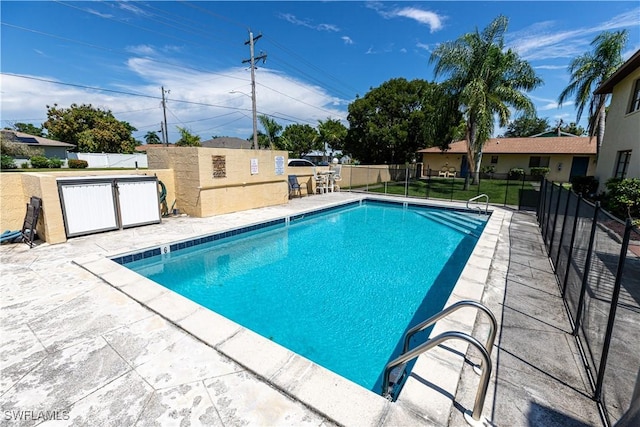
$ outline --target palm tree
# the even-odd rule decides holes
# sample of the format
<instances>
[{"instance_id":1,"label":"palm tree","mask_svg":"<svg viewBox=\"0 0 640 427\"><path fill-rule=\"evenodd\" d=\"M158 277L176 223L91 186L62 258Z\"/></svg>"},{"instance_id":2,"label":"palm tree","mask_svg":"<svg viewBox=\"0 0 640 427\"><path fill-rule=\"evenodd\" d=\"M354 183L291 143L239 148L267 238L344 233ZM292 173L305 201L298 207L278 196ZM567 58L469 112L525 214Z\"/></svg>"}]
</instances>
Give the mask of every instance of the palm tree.
<instances>
[{"instance_id":1,"label":"palm tree","mask_svg":"<svg viewBox=\"0 0 640 427\"><path fill-rule=\"evenodd\" d=\"M577 108L577 122L579 122L584 109L587 104L589 109L588 128L589 136L593 137L597 133L596 157L599 154L604 134L606 114L605 107L610 94L594 94L595 90L619 68L623 62L621 53L627 41L628 34L626 30L614 32L604 32L595 37L591 44L594 48L592 52L586 53L573 59L569 66L569 71L571 75L571 80L569 84L561 93L559 97L560 106L570 97L575 95L575 104Z\"/></svg>"},{"instance_id":2,"label":"palm tree","mask_svg":"<svg viewBox=\"0 0 640 427\"><path fill-rule=\"evenodd\" d=\"M279 138L279 133L282 131L283 127L274 120L265 115L261 115L257 117L265 131L261 140L266 140L266 142L259 141L261 146L269 146L272 150L277 143Z\"/></svg>"},{"instance_id":3,"label":"palm tree","mask_svg":"<svg viewBox=\"0 0 640 427\"><path fill-rule=\"evenodd\" d=\"M522 111L527 115L534 114L535 110L532 101L521 91L529 91L540 85L542 81L527 61L521 59L512 49L504 50L504 36L509 20L503 16L497 16L481 33L477 30L466 34L454 41L446 42L435 49L430 58L430 62L436 62L435 69L436 77L445 73L449 78L445 83L458 97L466 126L467 156L474 183L477 183L482 157L482 148L493 132L496 114L498 117L500 126L506 126L510 118L511 108ZM464 188L468 188L468 174Z\"/></svg>"},{"instance_id":4,"label":"palm tree","mask_svg":"<svg viewBox=\"0 0 640 427\"><path fill-rule=\"evenodd\" d=\"M157 134L157 132L151 131L150 131L145 134L144 138L146 143L149 144L159 144L162 142Z\"/></svg>"}]
</instances>

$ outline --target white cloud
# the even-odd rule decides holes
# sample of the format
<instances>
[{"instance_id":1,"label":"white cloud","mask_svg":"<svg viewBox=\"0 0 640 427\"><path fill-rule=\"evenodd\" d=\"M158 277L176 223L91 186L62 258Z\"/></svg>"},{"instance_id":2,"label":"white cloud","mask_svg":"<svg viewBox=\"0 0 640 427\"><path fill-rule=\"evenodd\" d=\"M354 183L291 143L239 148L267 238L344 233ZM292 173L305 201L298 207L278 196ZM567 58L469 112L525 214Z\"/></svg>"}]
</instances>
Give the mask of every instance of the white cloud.
<instances>
[{"instance_id":1,"label":"white cloud","mask_svg":"<svg viewBox=\"0 0 640 427\"><path fill-rule=\"evenodd\" d=\"M127 46L125 49L126 51L136 55L142 55L151 56L156 54L156 49L149 45L138 45L136 46Z\"/></svg>"},{"instance_id":2,"label":"white cloud","mask_svg":"<svg viewBox=\"0 0 640 427\"><path fill-rule=\"evenodd\" d=\"M532 67L536 69L549 70L566 70L568 66L569 65L539 65L539 66Z\"/></svg>"},{"instance_id":3,"label":"white cloud","mask_svg":"<svg viewBox=\"0 0 640 427\"><path fill-rule=\"evenodd\" d=\"M350 37L346 36L342 36L341 38L344 42L345 44L350 45L354 44L353 40Z\"/></svg>"},{"instance_id":4,"label":"white cloud","mask_svg":"<svg viewBox=\"0 0 640 427\"><path fill-rule=\"evenodd\" d=\"M146 132L158 130L163 118L160 97L160 87L170 90L167 99L167 113L170 140L175 141L178 137L176 126L185 126L205 140L214 136L234 136L245 138L252 134L252 116L250 75L246 68L242 67L224 69L213 72L202 72L158 62L142 57L128 59L126 64L128 71L136 75L141 84L115 85L102 87L125 93L106 92L2 74L1 81L3 101L0 106L0 115L4 120L2 126L8 125L13 121L28 121L40 126L46 119L46 105L56 104L67 109L72 103L81 104L85 103L117 112L116 118L128 122L139 130L133 135L141 140ZM324 120L328 117L345 120L346 114L344 106L349 101L334 97L318 86L308 84L262 66L256 72L256 91L257 109L260 114L273 115L280 124L286 126L294 122L316 126L319 120ZM47 76L30 76L39 79L56 80ZM141 93L147 97L134 96ZM234 90L240 93L229 93Z\"/></svg>"},{"instance_id":5,"label":"white cloud","mask_svg":"<svg viewBox=\"0 0 640 427\"><path fill-rule=\"evenodd\" d=\"M572 58L587 51L593 38L602 31L623 29L637 26L640 8L635 8L598 25L587 27L582 27L571 30L557 30L555 21L545 21L533 24L523 29L506 35L507 44L521 55L526 60L536 60L556 58Z\"/></svg>"},{"instance_id":6,"label":"white cloud","mask_svg":"<svg viewBox=\"0 0 640 427\"><path fill-rule=\"evenodd\" d=\"M367 2L366 7L376 11L378 14L386 19L398 18L399 17L411 19L421 24L428 25L431 33L440 30L443 26L443 22L446 18L434 12L413 7L408 7L398 8L391 10L386 9L384 4L381 2Z\"/></svg>"},{"instance_id":7,"label":"white cloud","mask_svg":"<svg viewBox=\"0 0 640 427\"><path fill-rule=\"evenodd\" d=\"M427 44L419 42L417 42L416 45L417 48L425 50L429 52L431 52L430 46Z\"/></svg>"},{"instance_id":8,"label":"white cloud","mask_svg":"<svg viewBox=\"0 0 640 427\"><path fill-rule=\"evenodd\" d=\"M104 18L113 18L113 15L109 14L102 13L97 11L93 9L87 8L89 9L85 9L85 11L91 14Z\"/></svg>"},{"instance_id":9,"label":"white cloud","mask_svg":"<svg viewBox=\"0 0 640 427\"><path fill-rule=\"evenodd\" d=\"M430 32L432 33L441 29L443 25L442 24L442 17L433 12L423 10L412 7L407 7L390 12L391 16L397 16L412 19L422 24L428 25L430 28Z\"/></svg>"},{"instance_id":10,"label":"white cloud","mask_svg":"<svg viewBox=\"0 0 640 427\"><path fill-rule=\"evenodd\" d=\"M284 20L295 25L301 26L319 31L334 32L339 32L340 28L336 25L323 23L319 24L314 24L309 20L303 20L298 18L292 14L288 14L282 13L278 16Z\"/></svg>"}]
</instances>

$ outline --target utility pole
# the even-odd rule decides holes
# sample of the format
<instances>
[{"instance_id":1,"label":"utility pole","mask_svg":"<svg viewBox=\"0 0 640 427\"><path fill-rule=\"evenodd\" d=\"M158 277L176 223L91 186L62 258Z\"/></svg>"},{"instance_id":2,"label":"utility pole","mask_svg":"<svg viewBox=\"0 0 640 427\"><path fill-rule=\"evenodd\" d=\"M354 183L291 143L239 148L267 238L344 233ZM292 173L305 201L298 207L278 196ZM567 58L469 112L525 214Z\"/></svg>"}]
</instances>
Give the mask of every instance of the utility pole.
<instances>
[{"instance_id":1,"label":"utility pole","mask_svg":"<svg viewBox=\"0 0 640 427\"><path fill-rule=\"evenodd\" d=\"M163 142L167 147L168 145L168 132L167 125L166 110L166 106L165 93L170 93L170 91L169 90L165 91L163 86L161 87L162 95L162 103L164 120L162 128Z\"/></svg>"},{"instance_id":2,"label":"utility pole","mask_svg":"<svg viewBox=\"0 0 640 427\"><path fill-rule=\"evenodd\" d=\"M257 126L257 112L256 103L255 80L255 61L258 60L266 61L267 55L262 53L258 57L254 57L254 43L263 36L260 34L254 38L253 33L249 29L249 40L245 44L245 45L249 44L250 48L250 59L243 60L242 63L250 62L251 74L252 96L253 131L253 148L257 150L258 149Z\"/></svg>"}]
</instances>

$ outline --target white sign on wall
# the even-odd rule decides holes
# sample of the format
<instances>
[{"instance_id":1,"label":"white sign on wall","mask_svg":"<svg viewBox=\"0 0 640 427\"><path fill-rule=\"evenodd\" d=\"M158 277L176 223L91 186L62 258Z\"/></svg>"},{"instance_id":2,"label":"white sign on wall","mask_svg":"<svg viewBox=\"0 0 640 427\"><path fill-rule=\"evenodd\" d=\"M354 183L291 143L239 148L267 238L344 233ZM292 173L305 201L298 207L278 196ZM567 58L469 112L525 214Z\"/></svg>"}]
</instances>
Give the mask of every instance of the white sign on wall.
<instances>
[{"instance_id":1,"label":"white sign on wall","mask_svg":"<svg viewBox=\"0 0 640 427\"><path fill-rule=\"evenodd\" d=\"M258 159L256 158L251 158L250 161L251 175L255 175L258 174Z\"/></svg>"},{"instance_id":2,"label":"white sign on wall","mask_svg":"<svg viewBox=\"0 0 640 427\"><path fill-rule=\"evenodd\" d=\"M285 167L284 160L284 156L275 156L275 174L278 175L284 175L284 165Z\"/></svg>"}]
</instances>

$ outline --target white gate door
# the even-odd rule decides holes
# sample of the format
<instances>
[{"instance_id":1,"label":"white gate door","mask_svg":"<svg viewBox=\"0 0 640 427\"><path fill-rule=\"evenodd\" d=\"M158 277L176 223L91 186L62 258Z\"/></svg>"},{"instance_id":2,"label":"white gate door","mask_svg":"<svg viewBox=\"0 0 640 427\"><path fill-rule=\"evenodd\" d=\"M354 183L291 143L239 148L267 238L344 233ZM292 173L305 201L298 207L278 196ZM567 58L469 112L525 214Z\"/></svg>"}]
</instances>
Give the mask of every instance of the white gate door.
<instances>
[{"instance_id":1,"label":"white gate door","mask_svg":"<svg viewBox=\"0 0 640 427\"><path fill-rule=\"evenodd\" d=\"M140 225L160 222L160 216L157 184L155 180L152 181L117 181L121 219L123 228Z\"/></svg>"},{"instance_id":2,"label":"white gate door","mask_svg":"<svg viewBox=\"0 0 640 427\"><path fill-rule=\"evenodd\" d=\"M99 183L91 183L61 186L62 199L64 204L65 224L67 228L67 236L72 236L95 232L119 229L118 224L111 182L101 182Z\"/></svg>"}]
</instances>

